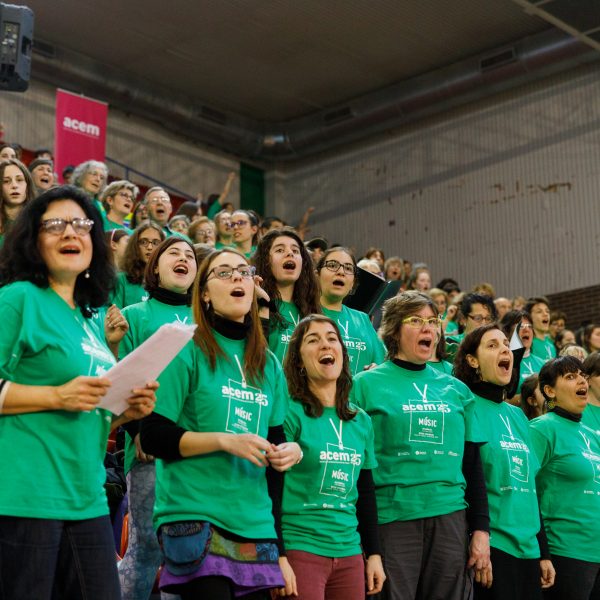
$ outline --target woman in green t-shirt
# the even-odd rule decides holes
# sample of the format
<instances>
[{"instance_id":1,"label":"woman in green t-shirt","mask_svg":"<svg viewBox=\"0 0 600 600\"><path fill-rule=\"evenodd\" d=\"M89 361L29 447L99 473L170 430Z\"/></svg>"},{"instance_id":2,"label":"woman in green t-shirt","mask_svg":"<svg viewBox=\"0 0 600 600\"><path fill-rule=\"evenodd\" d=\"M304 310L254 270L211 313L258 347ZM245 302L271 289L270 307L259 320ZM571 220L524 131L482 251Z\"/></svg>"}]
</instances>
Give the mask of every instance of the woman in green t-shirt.
<instances>
[{"instance_id":1,"label":"woman in green t-shirt","mask_svg":"<svg viewBox=\"0 0 600 600\"><path fill-rule=\"evenodd\" d=\"M102 331L97 328L94 311L105 304L113 275L104 240L100 215L84 193L69 185L50 189L26 205L8 235L0 256L0 376L3 380L0 398L0 453L4 466L0 488L0 588L3 599L89 598L95 600L120 597L113 537L104 485L106 475L103 463L109 429L130 418L144 416L153 409L155 383L133 393L128 411L114 420L109 412L97 405L111 383L102 375L115 363ZM107 341L114 341L109 327Z\"/></svg>"},{"instance_id":2,"label":"woman in green t-shirt","mask_svg":"<svg viewBox=\"0 0 600 600\"><path fill-rule=\"evenodd\" d=\"M588 375L580 360L571 356L564 356L547 362L539 373L539 384L548 404L548 412L530 423L533 447L541 465L536 478L541 509L547 532L552 561L556 569L556 582L546 595L550 600L595 600L600 597L600 482L600 437L595 429L588 427L581 416L588 410Z\"/></svg>"},{"instance_id":3,"label":"woman in green t-shirt","mask_svg":"<svg viewBox=\"0 0 600 600\"><path fill-rule=\"evenodd\" d=\"M250 261L256 249L259 237L259 225L257 215L252 211L237 209L231 216L231 221L232 239L235 249L242 254Z\"/></svg>"},{"instance_id":4,"label":"woman in green t-shirt","mask_svg":"<svg viewBox=\"0 0 600 600\"><path fill-rule=\"evenodd\" d=\"M175 322L191 324L193 320L191 306L191 288L197 272L197 261L193 246L188 242L175 236L165 240L150 257L145 272L145 288L149 295L149 300L128 306L122 312L130 326L119 346L119 358L123 358L156 332L163 324ZM148 600L161 560L160 549L152 524L152 512L154 503L155 471L154 458L143 451L140 443L139 422L135 422L123 426L127 433L125 441L125 465L129 503L128 529L129 533L127 550L118 566L123 600Z\"/></svg>"},{"instance_id":5,"label":"woman in green t-shirt","mask_svg":"<svg viewBox=\"0 0 600 600\"><path fill-rule=\"evenodd\" d=\"M193 317L198 326L194 338L165 370L159 379L161 386L155 413L142 423L141 440L144 451L156 457L156 497L153 522L160 535L166 564L161 577L161 589L178 593L185 599L216 598L227 600L243 594L254 599L266 590L281 587L284 583L278 563L277 538L273 511L279 504L281 480L273 469L263 469L269 464L283 471L301 458L298 444L286 443L283 428L287 395L280 364L268 349L259 319L253 268L241 254L230 249L212 252L201 264L193 291ZM189 548L197 551L190 557Z\"/></svg>"},{"instance_id":6,"label":"woman in green t-shirt","mask_svg":"<svg viewBox=\"0 0 600 600\"><path fill-rule=\"evenodd\" d=\"M523 600L542 599L542 590L551 586L554 580L554 570L550 561L540 520L536 491L535 478L539 465L532 447L527 419L521 409L508 403L506 399L513 375L513 355L506 336L497 324L488 324L475 329L465 336L459 347L454 365L454 375L467 385L475 397L475 412L479 426L487 443L480 448L489 503L491 559L493 572L493 583L490 589L475 586L475 599L502 599Z\"/></svg>"},{"instance_id":7,"label":"woman in green t-shirt","mask_svg":"<svg viewBox=\"0 0 600 600\"><path fill-rule=\"evenodd\" d=\"M271 300L268 310L269 326L269 347L279 360L283 363L292 333L300 320L308 315L321 312L319 301L319 286L315 274L312 260L302 241L291 227L269 231L259 242L253 261L257 269L257 273L262 279L261 285Z\"/></svg>"},{"instance_id":8,"label":"woman in green t-shirt","mask_svg":"<svg viewBox=\"0 0 600 600\"><path fill-rule=\"evenodd\" d=\"M321 290L321 296L320 301L323 313L335 321L342 333L344 343L349 353L351 372L353 376L367 368L374 366L383 362L385 355L385 349L366 313L348 307L343 304L344 299L353 291L357 282L356 277L357 268L355 257L349 249L341 247L334 247L325 251L317 264L316 270Z\"/></svg>"},{"instance_id":9,"label":"woman in green t-shirt","mask_svg":"<svg viewBox=\"0 0 600 600\"><path fill-rule=\"evenodd\" d=\"M338 327L330 318L320 315L311 315L300 321L291 338L285 369L291 401L284 427L287 439L299 443L303 453L303 461L285 475L282 508L282 532L288 559L295 576L299 596L323 600L363 600L366 584L368 596L380 592L385 578L381 558L377 529L377 511L372 473L375 466L372 420L360 409L349 404L349 392L352 385L348 355L343 345ZM362 551L367 557L365 583L365 567Z\"/></svg>"},{"instance_id":10,"label":"woman in green t-shirt","mask_svg":"<svg viewBox=\"0 0 600 600\"><path fill-rule=\"evenodd\" d=\"M524 349L524 353L519 366L519 378L516 390L516 395L511 398L511 403L518 406L521 400L520 395L521 388L523 381L532 375L539 373L545 361L532 354L531 350L534 336L532 322L530 317L526 312L511 310L502 317L500 324L503 331L510 341L516 329Z\"/></svg>"},{"instance_id":11,"label":"woman in green t-shirt","mask_svg":"<svg viewBox=\"0 0 600 600\"><path fill-rule=\"evenodd\" d=\"M143 286L145 268L152 254L165 238L162 228L155 224L147 221L138 226L133 232L129 239L121 265L121 270L118 274L111 300L118 308L122 309L132 304L147 300L148 295Z\"/></svg>"},{"instance_id":12,"label":"woman in green t-shirt","mask_svg":"<svg viewBox=\"0 0 600 600\"><path fill-rule=\"evenodd\" d=\"M441 328L436 306L428 295L409 290L385 302L380 334L387 348L387 361L355 376L350 399L371 416L375 435L375 453L378 465L374 470L380 536L387 579L383 596L392 600L424 598L444 598L448 600L462 600L467 583L466 572L473 566L478 581L489 583L489 520L478 445L483 441L473 414L474 404L471 393L461 382L432 368L428 364Z\"/></svg>"}]
</instances>

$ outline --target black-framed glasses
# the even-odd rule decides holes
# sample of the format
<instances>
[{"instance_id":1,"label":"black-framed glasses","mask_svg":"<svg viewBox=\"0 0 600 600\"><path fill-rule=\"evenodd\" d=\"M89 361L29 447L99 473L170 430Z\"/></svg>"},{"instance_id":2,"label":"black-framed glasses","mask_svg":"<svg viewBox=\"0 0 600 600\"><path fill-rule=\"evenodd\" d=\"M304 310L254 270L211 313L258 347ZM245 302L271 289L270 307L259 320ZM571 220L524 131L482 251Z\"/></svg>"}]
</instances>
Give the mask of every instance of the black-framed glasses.
<instances>
[{"instance_id":1,"label":"black-framed glasses","mask_svg":"<svg viewBox=\"0 0 600 600\"><path fill-rule=\"evenodd\" d=\"M224 266L217 266L210 270L208 274L214 274L215 278L222 280L232 279L233 273L236 272L243 278L247 279L251 278L255 275L256 271L255 266L244 265L236 267Z\"/></svg>"},{"instance_id":2,"label":"black-framed glasses","mask_svg":"<svg viewBox=\"0 0 600 600\"><path fill-rule=\"evenodd\" d=\"M138 240L138 244L143 247L147 248L151 246L155 248L158 247L162 240L158 239L151 239L141 238L139 239Z\"/></svg>"},{"instance_id":3,"label":"black-framed glasses","mask_svg":"<svg viewBox=\"0 0 600 600\"><path fill-rule=\"evenodd\" d=\"M243 220L239 220L237 221L231 221L230 224L229 228L237 228L237 227L241 228L249 224L250 222L251 221Z\"/></svg>"},{"instance_id":4,"label":"black-framed glasses","mask_svg":"<svg viewBox=\"0 0 600 600\"><path fill-rule=\"evenodd\" d=\"M341 263L336 260L326 260L323 264L324 267L330 271L337 273L342 266L345 274L350 275L354 275L356 271L355 267L354 267L353 263Z\"/></svg>"},{"instance_id":5,"label":"black-framed glasses","mask_svg":"<svg viewBox=\"0 0 600 600\"><path fill-rule=\"evenodd\" d=\"M65 232L67 225L70 225L76 234L81 236L89 233L93 227L94 221L87 218L75 218L70 220L66 220L61 218L52 218L41 221L41 229L47 233L59 235Z\"/></svg>"},{"instance_id":6,"label":"black-framed glasses","mask_svg":"<svg viewBox=\"0 0 600 600\"><path fill-rule=\"evenodd\" d=\"M484 324L489 324L493 322L494 320L492 316L476 315L468 315L468 318L472 319L475 323L479 324L486 323Z\"/></svg>"}]
</instances>

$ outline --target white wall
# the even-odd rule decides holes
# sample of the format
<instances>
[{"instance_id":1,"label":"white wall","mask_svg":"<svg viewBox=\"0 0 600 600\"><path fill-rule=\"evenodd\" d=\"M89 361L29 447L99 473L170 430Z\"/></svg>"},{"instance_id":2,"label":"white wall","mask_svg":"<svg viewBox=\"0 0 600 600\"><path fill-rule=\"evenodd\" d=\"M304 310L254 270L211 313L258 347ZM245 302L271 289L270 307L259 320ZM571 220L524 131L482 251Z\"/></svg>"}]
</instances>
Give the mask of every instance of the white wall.
<instances>
[{"instance_id":1,"label":"white wall","mask_svg":"<svg viewBox=\"0 0 600 600\"><path fill-rule=\"evenodd\" d=\"M200 147L153 124L109 107L107 131L107 156L171 185L194 197L199 191L206 195L221 192L230 171L239 172L239 162L234 158L218 151ZM32 80L26 93L0 92L0 121L5 127L4 140L18 143L31 150L40 147L54 148L54 134L55 88ZM235 181L228 199L239 206L239 181ZM112 175L119 176L123 174L120 169L109 164ZM143 178L131 176L138 183L149 184Z\"/></svg>"},{"instance_id":2,"label":"white wall","mask_svg":"<svg viewBox=\"0 0 600 600\"><path fill-rule=\"evenodd\" d=\"M597 207L600 184L600 70L597 66L535 84L413 126L400 133L390 133L366 145L279 170L277 195L270 197L269 211L295 223L307 206L316 205L311 235L323 234L332 242L343 242L361 253L370 245L382 246L387 255L397 254L412 261L424 261L431 266L434 282L445 276L454 276L466 289L479 281L491 281L501 295L549 293L597 284L600 242L600 212Z\"/></svg>"}]
</instances>

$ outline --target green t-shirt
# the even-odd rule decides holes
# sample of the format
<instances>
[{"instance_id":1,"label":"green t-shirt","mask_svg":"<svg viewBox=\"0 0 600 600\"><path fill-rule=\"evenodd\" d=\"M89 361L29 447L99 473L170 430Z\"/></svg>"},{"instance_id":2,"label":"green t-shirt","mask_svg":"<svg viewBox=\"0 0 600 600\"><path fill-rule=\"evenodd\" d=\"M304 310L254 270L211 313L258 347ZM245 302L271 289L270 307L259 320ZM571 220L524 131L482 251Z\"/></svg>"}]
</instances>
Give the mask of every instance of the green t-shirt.
<instances>
[{"instance_id":1,"label":"green t-shirt","mask_svg":"<svg viewBox=\"0 0 600 600\"><path fill-rule=\"evenodd\" d=\"M553 343L551 338L549 336L545 336L544 341L534 336L532 345L530 353L540 358L545 362L552 359L556 357L556 349Z\"/></svg>"},{"instance_id":2,"label":"green t-shirt","mask_svg":"<svg viewBox=\"0 0 600 600\"><path fill-rule=\"evenodd\" d=\"M488 496L490 520L490 545L517 558L540 558L540 552L536 536L540 529L539 512L536 493L535 477L539 469L539 464L535 454L531 449L531 443L527 418L521 409L506 402L496 402L475 395L475 406L479 424L483 431L488 443L481 447L481 455Z\"/></svg>"},{"instance_id":3,"label":"green t-shirt","mask_svg":"<svg viewBox=\"0 0 600 600\"><path fill-rule=\"evenodd\" d=\"M588 404L583 413L582 418L582 423L596 432L596 435L600 437L600 407L589 403Z\"/></svg>"},{"instance_id":4,"label":"green t-shirt","mask_svg":"<svg viewBox=\"0 0 600 600\"><path fill-rule=\"evenodd\" d=\"M373 363L380 364L385 360L386 351L382 341L378 336L367 314L343 305L341 311L335 311L322 306L323 314L337 323L350 359L350 369L353 376L363 371L364 367Z\"/></svg>"},{"instance_id":5,"label":"green t-shirt","mask_svg":"<svg viewBox=\"0 0 600 600\"><path fill-rule=\"evenodd\" d=\"M295 327L299 322L301 317L297 306L292 302L278 301L279 312L285 321L285 324L279 324L271 320L271 328L268 341L270 349L282 364L284 360L291 337Z\"/></svg>"},{"instance_id":6,"label":"green t-shirt","mask_svg":"<svg viewBox=\"0 0 600 600\"><path fill-rule=\"evenodd\" d=\"M188 343L160 376L155 412L171 420L188 431L205 432L225 432L235 434L254 433L266 439L269 427L283 425L287 407L287 390L279 362L269 350L262 380L255 383L243 380L241 369L246 340L232 340L213 332L225 356L218 356L214 372L210 367L207 357L193 342ZM166 523L185 520L206 520L232 533L251 539L275 539L275 533L271 501L267 491L265 469L254 465L249 461L225 452L215 452L173 461L156 460L156 500L154 512L154 522L156 527Z\"/></svg>"},{"instance_id":7,"label":"green t-shirt","mask_svg":"<svg viewBox=\"0 0 600 600\"><path fill-rule=\"evenodd\" d=\"M531 421L530 426L533 447L542 466L536 477L540 499L540 505L551 554L600 564L600 437L585 425L550 412Z\"/></svg>"},{"instance_id":8,"label":"green t-shirt","mask_svg":"<svg viewBox=\"0 0 600 600\"><path fill-rule=\"evenodd\" d=\"M87 519L109 514L104 486L106 475L103 463L111 420L111 414L101 408L86 412L50 411L15 415L0 415L0 456L4 466L0 488L0 515L59 520ZM103 335L92 319L86 319L79 309L73 309L50 288L40 288L29 282L16 282L0 289L0 377L25 385L61 385L80 375L100 376L114 364L115 360L104 341Z\"/></svg>"},{"instance_id":9,"label":"green t-shirt","mask_svg":"<svg viewBox=\"0 0 600 600\"><path fill-rule=\"evenodd\" d=\"M355 407L358 412L352 420L342 422L333 407L325 407L321 416L317 418L307 416L300 402L291 400L284 426L287 439L298 443L303 451L303 460L285 474L282 510L282 533L287 550L300 550L327 557L343 557L361 554L360 537L357 530L356 503L358 498L357 481L361 469L372 469L376 467L373 444L373 429L371 420L365 412Z\"/></svg>"},{"instance_id":10,"label":"green t-shirt","mask_svg":"<svg viewBox=\"0 0 600 600\"><path fill-rule=\"evenodd\" d=\"M101 213L103 223L103 227L104 231L119 230L123 230L127 232L127 233L131 235L132 231L125 225L117 223L109 219L105 213Z\"/></svg>"},{"instance_id":11,"label":"green t-shirt","mask_svg":"<svg viewBox=\"0 0 600 600\"><path fill-rule=\"evenodd\" d=\"M517 393L520 393L521 388L523 381L532 375L539 373L541 369L544 365L545 361L531 353L530 355L522 359L520 367L520 373L517 391Z\"/></svg>"},{"instance_id":12,"label":"green t-shirt","mask_svg":"<svg viewBox=\"0 0 600 600\"><path fill-rule=\"evenodd\" d=\"M192 308L186 305L175 306L163 303L151 297L148 301L131 305L123 309L123 315L129 324L129 328L119 346L119 358L121 359L134 350L158 330L163 324L177 322L189 324L193 323ZM135 463L135 446L130 436L125 435L125 449L124 468L126 474Z\"/></svg>"},{"instance_id":13,"label":"green t-shirt","mask_svg":"<svg viewBox=\"0 0 600 600\"><path fill-rule=\"evenodd\" d=\"M457 333L454 335L446 337L446 351L448 358L453 363L459 347L465 337L465 333Z\"/></svg>"},{"instance_id":14,"label":"green t-shirt","mask_svg":"<svg viewBox=\"0 0 600 600\"><path fill-rule=\"evenodd\" d=\"M439 361L428 361L427 364L436 370L447 375L452 375L453 367L452 363L445 360L441 360Z\"/></svg>"},{"instance_id":15,"label":"green t-shirt","mask_svg":"<svg viewBox=\"0 0 600 600\"><path fill-rule=\"evenodd\" d=\"M235 246L232 244L226 245L219 241L218 240L215 244L215 248L216 250L227 249L235 249Z\"/></svg>"},{"instance_id":16,"label":"green t-shirt","mask_svg":"<svg viewBox=\"0 0 600 600\"><path fill-rule=\"evenodd\" d=\"M119 309L148 300L149 295L142 285L132 283L129 281L125 272L118 272L115 287L110 298L110 302L115 304Z\"/></svg>"},{"instance_id":17,"label":"green t-shirt","mask_svg":"<svg viewBox=\"0 0 600 600\"><path fill-rule=\"evenodd\" d=\"M164 227L162 227L162 228L164 235L165 233L165 238L176 237L178 237L190 243L191 244L193 244L192 240L186 235L180 232L172 230L168 225Z\"/></svg>"},{"instance_id":18,"label":"green t-shirt","mask_svg":"<svg viewBox=\"0 0 600 600\"><path fill-rule=\"evenodd\" d=\"M375 450L378 466L374 471L379 521L385 523L444 515L466 508L465 493L466 484L462 471L462 462L465 441L483 442L474 419L472 394L463 383L428 366L424 370L414 371L403 368L389 360L380 365L355 377L351 393L352 402L364 409L371 417L375 434Z\"/></svg>"},{"instance_id":19,"label":"green t-shirt","mask_svg":"<svg viewBox=\"0 0 600 600\"><path fill-rule=\"evenodd\" d=\"M447 324L446 328L445 333L446 336L450 336L454 334L458 334L459 330L458 322L454 321L449 321Z\"/></svg>"}]
</instances>

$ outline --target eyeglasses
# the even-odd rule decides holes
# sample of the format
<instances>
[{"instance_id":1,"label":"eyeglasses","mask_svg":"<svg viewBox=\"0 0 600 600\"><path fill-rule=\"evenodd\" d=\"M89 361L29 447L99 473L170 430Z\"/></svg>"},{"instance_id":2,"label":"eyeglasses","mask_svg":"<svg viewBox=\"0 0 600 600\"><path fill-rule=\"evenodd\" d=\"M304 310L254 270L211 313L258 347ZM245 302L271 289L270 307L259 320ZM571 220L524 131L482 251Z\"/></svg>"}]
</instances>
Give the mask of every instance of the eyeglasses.
<instances>
[{"instance_id":1,"label":"eyeglasses","mask_svg":"<svg viewBox=\"0 0 600 600\"><path fill-rule=\"evenodd\" d=\"M523 330L524 329L533 329L533 325L529 323L520 323L519 328L519 329Z\"/></svg>"},{"instance_id":2,"label":"eyeglasses","mask_svg":"<svg viewBox=\"0 0 600 600\"><path fill-rule=\"evenodd\" d=\"M152 240L144 238L140 238L139 240L138 238L138 244L143 247L146 248L151 246L153 247L157 247L161 242L161 240L153 239Z\"/></svg>"},{"instance_id":3,"label":"eyeglasses","mask_svg":"<svg viewBox=\"0 0 600 600\"><path fill-rule=\"evenodd\" d=\"M238 227L241 228L249 224L249 221L245 220L240 220L236 221L231 221L229 226L230 228L234 228Z\"/></svg>"},{"instance_id":4,"label":"eyeglasses","mask_svg":"<svg viewBox=\"0 0 600 600\"><path fill-rule=\"evenodd\" d=\"M148 200L149 205L150 204L158 204L160 203L165 204L169 204L171 200L167 197L155 197L153 198Z\"/></svg>"},{"instance_id":5,"label":"eyeglasses","mask_svg":"<svg viewBox=\"0 0 600 600\"><path fill-rule=\"evenodd\" d=\"M233 273L236 272L243 278L247 279L252 278L255 274L256 270L254 266L243 266L235 267L223 266L215 267L209 271L209 276L212 272L217 279L224 280L230 279L233 277Z\"/></svg>"},{"instance_id":6,"label":"eyeglasses","mask_svg":"<svg viewBox=\"0 0 600 600\"><path fill-rule=\"evenodd\" d=\"M323 263L324 267L330 271L337 273L342 266L344 273L350 275L354 275L356 270L352 263L341 263L336 260L328 260Z\"/></svg>"},{"instance_id":7,"label":"eyeglasses","mask_svg":"<svg viewBox=\"0 0 600 600\"><path fill-rule=\"evenodd\" d=\"M41 229L50 234L62 234L65 232L67 225L71 225L71 226L76 234L81 236L87 234L91 231L94 221L86 218L75 218L71 220L67 220L60 218L51 218L53 219L48 219L41 222Z\"/></svg>"},{"instance_id":8,"label":"eyeglasses","mask_svg":"<svg viewBox=\"0 0 600 600\"><path fill-rule=\"evenodd\" d=\"M472 319L475 323L479 324L484 323L489 324L493 322L493 318L491 316L475 315L468 315L468 318Z\"/></svg>"},{"instance_id":9,"label":"eyeglasses","mask_svg":"<svg viewBox=\"0 0 600 600\"><path fill-rule=\"evenodd\" d=\"M116 195L121 197L132 201L134 200L134 196L125 192L121 191L118 191Z\"/></svg>"},{"instance_id":10,"label":"eyeglasses","mask_svg":"<svg viewBox=\"0 0 600 600\"><path fill-rule=\"evenodd\" d=\"M405 324L412 328L417 329L421 329L427 326L437 328L441 327L442 322L439 317L432 317L427 319L417 316L411 316L403 319L401 324Z\"/></svg>"},{"instance_id":11,"label":"eyeglasses","mask_svg":"<svg viewBox=\"0 0 600 600\"><path fill-rule=\"evenodd\" d=\"M197 230L196 233L197 237L203 238L210 237L214 237L214 233L212 229L208 229L210 230Z\"/></svg>"}]
</instances>

